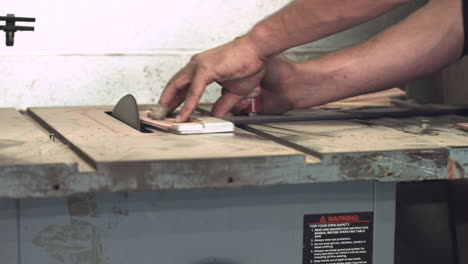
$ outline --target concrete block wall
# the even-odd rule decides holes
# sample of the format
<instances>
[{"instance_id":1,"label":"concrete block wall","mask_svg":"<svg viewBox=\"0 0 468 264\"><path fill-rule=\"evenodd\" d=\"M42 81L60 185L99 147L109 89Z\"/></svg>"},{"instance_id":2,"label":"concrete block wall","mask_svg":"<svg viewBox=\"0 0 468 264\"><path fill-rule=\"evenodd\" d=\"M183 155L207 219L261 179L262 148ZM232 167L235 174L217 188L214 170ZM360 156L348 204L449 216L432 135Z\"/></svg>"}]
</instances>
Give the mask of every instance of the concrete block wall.
<instances>
[{"instance_id":1,"label":"concrete block wall","mask_svg":"<svg viewBox=\"0 0 468 264\"><path fill-rule=\"evenodd\" d=\"M92 105L115 104L119 98L126 94L131 93L135 95L139 103L153 103L157 101L164 86L171 76L190 59L191 55L226 42L246 32L258 21L287 4L290 0L137 0L130 1L116 0L83 0L79 1L45 0L40 1L26 0L16 0L0 3L0 15L14 13L19 16L28 16L37 17L36 32L17 32L14 47L5 47L3 33L0 38L0 107L13 107L21 109L31 106ZM415 1L384 16L365 24L332 37L292 50L287 54L296 59L301 59L357 43L366 39L402 18L425 1ZM203 98L202 102L213 102L219 95L219 86L211 85Z\"/></svg>"}]
</instances>

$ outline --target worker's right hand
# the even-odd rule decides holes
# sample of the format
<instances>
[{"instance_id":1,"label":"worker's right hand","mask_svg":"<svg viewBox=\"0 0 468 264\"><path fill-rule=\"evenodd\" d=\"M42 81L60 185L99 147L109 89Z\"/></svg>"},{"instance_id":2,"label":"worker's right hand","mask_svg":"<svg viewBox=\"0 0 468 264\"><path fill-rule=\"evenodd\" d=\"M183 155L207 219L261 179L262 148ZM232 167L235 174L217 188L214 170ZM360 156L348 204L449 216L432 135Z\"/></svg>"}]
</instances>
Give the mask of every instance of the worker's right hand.
<instances>
[{"instance_id":1,"label":"worker's right hand","mask_svg":"<svg viewBox=\"0 0 468 264\"><path fill-rule=\"evenodd\" d=\"M177 118L177 122L184 122L194 110L198 103L207 85L213 82L221 83L233 80L237 80L251 77L256 75L261 72L265 64L265 59L260 55L253 42L246 37L240 37L228 43L218 47L193 56L189 63L177 73L169 82L161 95L159 103L167 107L169 112L171 112L185 101L185 103ZM243 86L241 89L231 90L231 93L235 95L229 103L233 106L250 94L255 87Z\"/></svg>"}]
</instances>

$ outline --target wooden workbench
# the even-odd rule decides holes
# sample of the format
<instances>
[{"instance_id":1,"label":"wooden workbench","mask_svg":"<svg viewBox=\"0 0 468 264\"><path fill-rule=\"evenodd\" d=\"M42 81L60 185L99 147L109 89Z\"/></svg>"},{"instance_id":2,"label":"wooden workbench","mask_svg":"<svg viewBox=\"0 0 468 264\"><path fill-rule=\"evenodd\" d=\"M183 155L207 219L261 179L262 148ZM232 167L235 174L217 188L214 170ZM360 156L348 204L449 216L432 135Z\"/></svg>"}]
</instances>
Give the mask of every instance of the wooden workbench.
<instances>
[{"instance_id":1,"label":"wooden workbench","mask_svg":"<svg viewBox=\"0 0 468 264\"><path fill-rule=\"evenodd\" d=\"M104 192L199 188L229 188L233 187L366 180L391 181L410 181L432 179L464 178L468 159L468 133L455 128L455 123L468 121L467 117L454 115L356 120L332 120L244 125L233 133L206 135L174 135L163 132L151 133L141 133L111 117L108 113L112 107L48 107L28 109L27 113L20 113L13 109L0 109L0 196L13 198L32 197L60 196L81 192ZM422 119L430 119L430 130L424 130L419 126Z\"/></svg>"}]
</instances>

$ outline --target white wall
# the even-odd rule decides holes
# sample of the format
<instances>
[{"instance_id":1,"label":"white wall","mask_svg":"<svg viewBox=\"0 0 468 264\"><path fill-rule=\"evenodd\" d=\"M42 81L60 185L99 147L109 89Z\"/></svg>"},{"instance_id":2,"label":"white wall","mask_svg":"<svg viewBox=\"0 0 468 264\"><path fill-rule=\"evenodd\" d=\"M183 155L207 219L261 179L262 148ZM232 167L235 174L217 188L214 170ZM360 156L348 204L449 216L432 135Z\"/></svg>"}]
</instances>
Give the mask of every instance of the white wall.
<instances>
[{"instance_id":1,"label":"white wall","mask_svg":"<svg viewBox=\"0 0 468 264\"><path fill-rule=\"evenodd\" d=\"M76 1L54 0L0 0L0 15L14 13L19 16L28 16L37 17L36 32L20 32L16 34L14 47L4 47L4 33L0 37L0 107L25 108L31 106L88 105L115 104L118 99L128 93L134 94L140 103L152 103L156 102L162 89L169 78L188 61L192 54L219 45L249 30L254 23L288 3L289 0L136 0L131 1L117 0L86 0ZM407 14L409 9L419 4L415 3L358 28L295 50L289 54L294 57L308 56L309 53L324 52L359 42L378 32ZM219 92L217 86L213 84L203 98L204 102L216 100Z\"/></svg>"}]
</instances>

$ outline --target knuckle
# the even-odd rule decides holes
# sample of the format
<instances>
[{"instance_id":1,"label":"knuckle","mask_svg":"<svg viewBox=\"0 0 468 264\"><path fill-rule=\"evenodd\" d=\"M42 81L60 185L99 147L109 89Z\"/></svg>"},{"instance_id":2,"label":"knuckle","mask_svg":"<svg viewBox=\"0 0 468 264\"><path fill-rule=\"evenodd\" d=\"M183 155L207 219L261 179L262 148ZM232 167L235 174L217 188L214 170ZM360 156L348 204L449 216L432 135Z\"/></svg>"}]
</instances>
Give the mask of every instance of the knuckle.
<instances>
[{"instance_id":1,"label":"knuckle","mask_svg":"<svg viewBox=\"0 0 468 264\"><path fill-rule=\"evenodd\" d=\"M205 58L203 58L203 56L199 54L196 54L191 57L189 64L197 70L207 71L208 70L212 68L211 65L211 63Z\"/></svg>"},{"instance_id":2,"label":"knuckle","mask_svg":"<svg viewBox=\"0 0 468 264\"><path fill-rule=\"evenodd\" d=\"M199 62L200 60L201 55L199 54L200 53L196 54L191 57L190 62L195 63Z\"/></svg>"}]
</instances>

